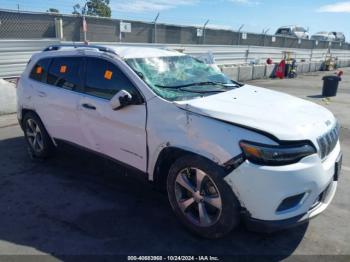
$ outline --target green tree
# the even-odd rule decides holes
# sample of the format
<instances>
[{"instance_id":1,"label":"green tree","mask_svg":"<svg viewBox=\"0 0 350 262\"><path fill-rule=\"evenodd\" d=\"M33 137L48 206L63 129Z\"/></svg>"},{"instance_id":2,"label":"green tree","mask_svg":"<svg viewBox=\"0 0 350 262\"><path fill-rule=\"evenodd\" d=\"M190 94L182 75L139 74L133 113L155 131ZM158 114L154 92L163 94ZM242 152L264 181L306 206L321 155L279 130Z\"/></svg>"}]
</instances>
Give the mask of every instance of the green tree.
<instances>
[{"instance_id":1,"label":"green tree","mask_svg":"<svg viewBox=\"0 0 350 262\"><path fill-rule=\"evenodd\" d=\"M47 11L47 12L52 13L59 13L59 10L55 8L49 8Z\"/></svg>"},{"instance_id":2,"label":"green tree","mask_svg":"<svg viewBox=\"0 0 350 262\"><path fill-rule=\"evenodd\" d=\"M84 6L82 6L79 4L74 5L73 8L73 14L80 15L87 15L105 17L111 17L111 8L109 7L110 1L111 0L88 0Z\"/></svg>"}]
</instances>

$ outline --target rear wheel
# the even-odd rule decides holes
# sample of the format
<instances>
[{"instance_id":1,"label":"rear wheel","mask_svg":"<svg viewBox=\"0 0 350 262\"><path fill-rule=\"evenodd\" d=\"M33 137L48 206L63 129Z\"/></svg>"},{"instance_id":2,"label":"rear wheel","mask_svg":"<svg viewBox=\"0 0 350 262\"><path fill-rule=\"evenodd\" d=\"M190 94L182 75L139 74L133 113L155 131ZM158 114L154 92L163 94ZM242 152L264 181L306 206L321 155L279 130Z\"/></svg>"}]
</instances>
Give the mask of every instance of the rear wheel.
<instances>
[{"instance_id":1,"label":"rear wheel","mask_svg":"<svg viewBox=\"0 0 350 262\"><path fill-rule=\"evenodd\" d=\"M167 181L167 187L169 200L174 211L177 216L187 228L198 235L208 238L219 238L229 233L239 222L239 203L232 190L223 179L223 171L210 161L201 157L195 156L185 156L176 161L171 167Z\"/></svg>"},{"instance_id":2,"label":"rear wheel","mask_svg":"<svg viewBox=\"0 0 350 262\"><path fill-rule=\"evenodd\" d=\"M53 152L54 147L53 143L39 117L34 113L30 112L26 113L23 119L23 124L25 136L27 143L29 147L29 152L33 158L39 158L43 159L49 157Z\"/></svg>"}]
</instances>

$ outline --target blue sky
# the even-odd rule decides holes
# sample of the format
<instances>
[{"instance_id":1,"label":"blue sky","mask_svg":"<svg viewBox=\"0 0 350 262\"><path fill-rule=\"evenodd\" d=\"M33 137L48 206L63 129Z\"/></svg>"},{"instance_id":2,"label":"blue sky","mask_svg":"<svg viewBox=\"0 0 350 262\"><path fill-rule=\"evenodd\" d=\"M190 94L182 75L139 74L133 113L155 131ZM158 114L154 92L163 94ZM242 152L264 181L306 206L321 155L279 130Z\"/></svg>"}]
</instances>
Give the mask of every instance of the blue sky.
<instances>
[{"instance_id":1,"label":"blue sky","mask_svg":"<svg viewBox=\"0 0 350 262\"><path fill-rule=\"evenodd\" d=\"M264 29L270 28L269 33L274 33L279 26L295 24L310 28L310 32L314 33L318 31L341 31L345 33L349 41L350 39L350 1L325 0L309 1L296 0L292 1L260 0L111 0L112 16L116 18L152 21L158 12L160 12L159 22L189 25L203 25L208 18L210 21L208 26L226 28L237 30L244 23L243 31L260 33ZM72 13L72 6L76 3L83 2L83 0L59 0L54 1L40 0L0 0L0 8L9 9L17 9L17 3L21 10L46 11L50 6L59 9L61 13Z\"/></svg>"}]
</instances>

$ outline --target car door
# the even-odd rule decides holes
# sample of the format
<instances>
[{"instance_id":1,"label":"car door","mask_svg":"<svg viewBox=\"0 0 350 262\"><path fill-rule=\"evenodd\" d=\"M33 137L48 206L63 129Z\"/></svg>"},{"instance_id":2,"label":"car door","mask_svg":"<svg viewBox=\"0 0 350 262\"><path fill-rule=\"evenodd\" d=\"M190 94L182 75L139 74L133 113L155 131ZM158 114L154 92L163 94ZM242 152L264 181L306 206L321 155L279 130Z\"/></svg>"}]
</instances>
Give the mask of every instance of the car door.
<instances>
[{"instance_id":1,"label":"car door","mask_svg":"<svg viewBox=\"0 0 350 262\"><path fill-rule=\"evenodd\" d=\"M147 156L146 151L146 106L139 91L114 62L95 57L86 57L85 73L84 96L80 101L80 121L83 135L88 142L89 148L143 171L146 171ZM113 110L111 106L110 101L115 94L122 90L126 90L133 96L133 104L118 110Z\"/></svg>"},{"instance_id":2,"label":"car door","mask_svg":"<svg viewBox=\"0 0 350 262\"><path fill-rule=\"evenodd\" d=\"M47 59L44 65L37 64L34 69L37 74L44 74L44 81L39 84L37 83L33 84L36 91L35 102L37 112L44 124L50 135L55 138L60 139L82 145L84 144L81 133L81 129L79 125L79 120L78 103L80 100L82 94L80 93L82 84L82 65L83 59L80 57L75 57L58 57L50 59L48 64ZM43 71L47 66L48 68L47 72Z\"/></svg>"}]
</instances>

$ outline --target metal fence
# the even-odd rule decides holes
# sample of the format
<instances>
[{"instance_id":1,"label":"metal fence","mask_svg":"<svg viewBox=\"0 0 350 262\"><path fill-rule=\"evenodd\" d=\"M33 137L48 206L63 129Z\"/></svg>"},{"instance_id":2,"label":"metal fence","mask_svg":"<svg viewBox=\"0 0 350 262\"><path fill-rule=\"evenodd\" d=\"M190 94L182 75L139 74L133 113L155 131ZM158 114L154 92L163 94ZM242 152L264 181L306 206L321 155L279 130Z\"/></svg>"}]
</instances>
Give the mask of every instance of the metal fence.
<instances>
[{"instance_id":1,"label":"metal fence","mask_svg":"<svg viewBox=\"0 0 350 262\"><path fill-rule=\"evenodd\" d=\"M59 40L0 40L0 78L12 77L19 76L23 71L30 58L33 54L42 50L47 46L53 44L59 44Z\"/></svg>"},{"instance_id":2,"label":"metal fence","mask_svg":"<svg viewBox=\"0 0 350 262\"><path fill-rule=\"evenodd\" d=\"M315 62L324 61L329 49L316 49L312 50L306 49L275 48L271 47L245 46L205 45L192 45L170 44L123 43L109 42L95 42L95 44L114 46L125 45L131 46L150 47L164 48L168 49L177 50L196 57L205 56L208 52L212 53L218 65L234 65L254 63L256 64L265 63L267 58L271 58L273 61L278 62L283 58L283 52L288 51L293 53L294 58L298 61ZM0 78L14 77L21 74L31 56L36 52L43 50L46 46L61 43L72 43L70 42L62 42L53 38L52 40L0 40ZM340 60L350 60L350 50L330 50L332 56Z\"/></svg>"},{"instance_id":3,"label":"metal fence","mask_svg":"<svg viewBox=\"0 0 350 262\"><path fill-rule=\"evenodd\" d=\"M321 41L303 40L295 38L242 32L227 30L207 28L201 33L197 32L202 28L191 26L184 26L165 24L158 24L147 22L104 18L92 17L87 17L88 30L86 39L93 42L96 41L138 43L186 44L217 45L231 45L283 47L287 48L310 49L326 49L330 47L333 49L350 50L350 44L345 43ZM67 15L48 13L41 13L10 11L0 10L0 39L34 39L62 37L61 40L72 41L84 41L84 36L82 25L82 17L71 15ZM121 23L126 23L130 24L131 32L121 32Z\"/></svg>"}]
</instances>

